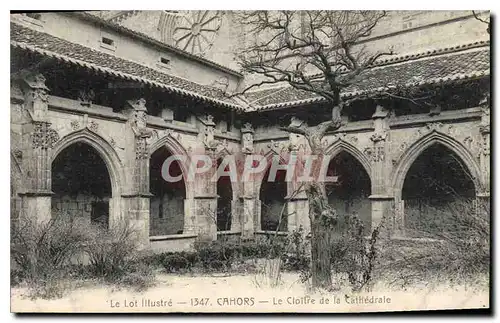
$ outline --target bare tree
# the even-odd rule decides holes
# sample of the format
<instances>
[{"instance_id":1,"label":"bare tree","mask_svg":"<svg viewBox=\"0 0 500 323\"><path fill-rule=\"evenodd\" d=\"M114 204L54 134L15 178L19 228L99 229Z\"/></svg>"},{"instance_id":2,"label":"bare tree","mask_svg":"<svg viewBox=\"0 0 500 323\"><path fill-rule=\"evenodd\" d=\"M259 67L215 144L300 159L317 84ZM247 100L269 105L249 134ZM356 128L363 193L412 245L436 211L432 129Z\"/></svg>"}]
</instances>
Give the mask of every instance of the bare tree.
<instances>
[{"instance_id":1,"label":"bare tree","mask_svg":"<svg viewBox=\"0 0 500 323\"><path fill-rule=\"evenodd\" d=\"M472 12L474 16L475 19L487 25L487 27L486 31L490 34L490 18L486 19L479 17L479 15L473 10Z\"/></svg>"},{"instance_id":2,"label":"bare tree","mask_svg":"<svg viewBox=\"0 0 500 323\"><path fill-rule=\"evenodd\" d=\"M370 36L376 25L387 13L376 11L254 11L240 13L239 20L249 27L248 35L257 35L252 43L243 49L240 56L240 63L245 71L263 76L263 80L247 87L241 93L266 84L287 84L296 89L313 93L322 97L331 107L331 118L311 127L304 122L294 122L283 130L304 136L308 141L312 154L322 156L326 153L321 141L328 130L336 130L342 126L341 117L342 108L351 103L342 99L341 94L342 90L358 82L363 76L363 72L379 58L386 55L393 55L392 51L372 53L368 51L364 45L360 45L359 41ZM332 283L331 272L331 259L330 244L336 223L336 212L329 206L323 184L311 182L304 187L310 204L309 213L311 224L312 283L313 287L331 288Z\"/></svg>"}]
</instances>

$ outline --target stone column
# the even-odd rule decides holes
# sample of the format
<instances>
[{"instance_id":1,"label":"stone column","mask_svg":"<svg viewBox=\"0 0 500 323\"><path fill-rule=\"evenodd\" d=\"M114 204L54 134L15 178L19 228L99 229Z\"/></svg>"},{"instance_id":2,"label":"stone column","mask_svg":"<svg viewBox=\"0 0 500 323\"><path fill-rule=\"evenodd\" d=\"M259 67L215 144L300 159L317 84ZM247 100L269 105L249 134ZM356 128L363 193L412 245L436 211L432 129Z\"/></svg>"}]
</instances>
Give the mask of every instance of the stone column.
<instances>
[{"instance_id":1,"label":"stone column","mask_svg":"<svg viewBox=\"0 0 500 323\"><path fill-rule=\"evenodd\" d=\"M216 181L211 180L216 171L217 167L216 150L219 142L215 140L214 134L216 125L211 114L205 117L200 119L203 128L200 134L205 155L209 157L211 161L211 166L209 170L201 174L195 174L194 183L193 215L195 213L198 237L199 241L213 241L217 239L217 202Z\"/></svg>"},{"instance_id":2,"label":"stone column","mask_svg":"<svg viewBox=\"0 0 500 323\"><path fill-rule=\"evenodd\" d=\"M481 137L481 146L479 158L480 159L481 181L482 184L481 191L475 193L478 199L479 207L482 207L483 203L489 205L491 200L490 193L490 165L491 161L490 140L490 100L489 95L480 102L482 112L481 123L479 129Z\"/></svg>"},{"instance_id":3,"label":"stone column","mask_svg":"<svg viewBox=\"0 0 500 323\"><path fill-rule=\"evenodd\" d=\"M242 230L242 222L243 206L243 202L241 199L237 198L238 199L233 199L231 202L231 226L230 230L234 232L241 232Z\"/></svg>"},{"instance_id":4,"label":"stone column","mask_svg":"<svg viewBox=\"0 0 500 323\"><path fill-rule=\"evenodd\" d=\"M260 229L259 213L260 207L260 202L257 198L257 195L255 191L255 183L253 178L247 181L242 177L245 171L244 169L241 175L242 183L242 192L241 201L243 209L241 219L242 223L241 224L242 233L241 235L243 239L253 239L255 231ZM244 159L243 164L245 165L246 157L253 154L254 150L253 140L254 130L250 123L245 123L241 129L242 137L242 150Z\"/></svg>"},{"instance_id":5,"label":"stone column","mask_svg":"<svg viewBox=\"0 0 500 323\"><path fill-rule=\"evenodd\" d=\"M299 182L299 177L304 174L298 174L298 163L299 147L306 147L309 145L304 141L304 137L298 134L290 133L289 136L289 162L293 159L295 159L295 172L293 175L292 181L287 183L287 199L286 197L287 204L288 224L287 231L291 232L297 230L301 227L304 229L304 234L306 235L310 232L309 207L307 196L304 189L301 189L302 182ZM304 122L296 118L292 118L290 127L299 126Z\"/></svg>"},{"instance_id":6,"label":"stone column","mask_svg":"<svg viewBox=\"0 0 500 323\"><path fill-rule=\"evenodd\" d=\"M297 230L302 227L306 236L310 231L309 209L309 205L307 197L304 191L303 191L288 199L287 200L287 211L289 215L288 220L288 226L287 231L291 232Z\"/></svg>"},{"instance_id":7,"label":"stone column","mask_svg":"<svg viewBox=\"0 0 500 323\"><path fill-rule=\"evenodd\" d=\"M390 158L388 158L389 146L389 125L388 121L389 111L381 105L377 105L376 110L372 117L374 124L374 132L370 138L372 142L372 146L367 148L365 152L369 155L371 163L371 183L372 191L370 197L372 204L372 218L371 229L372 231L382 224L383 232L389 233L393 225L393 221L388 221L393 218L393 212L394 198L390 188L390 173L391 169ZM383 219L388 220L383 223Z\"/></svg>"},{"instance_id":8,"label":"stone column","mask_svg":"<svg viewBox=\"0 0 500 323\"><path fill-rule=\"evenodd\" d=\"M25 190L22 194L22 216L26 216L39 222L48 222L51 218L51 195L53 194L51 190L51 161L52 149L54 145L59 139L58 133L52 128L48 118L48 89L45 85L45 79L43 75L39 74L29 74L24 77L22 81L24 97L25 101L24 106L32 120L23 126L22 147L23 167L26 171L26 175L25 179L26 185Z\"/></svg>"},{"instance_id":9,"label":"stone column","mask_svg":"<svg viewBox=\"0 0 500 323\"><path fill-rule=\"evenodd\" d=\"M146 101L142 99L127 101L127 105L124 111L129 117L128 123L134 135L134 158L132 170L130 193L124 196L129 213L125 220L129 222L136 229L142 247L149 247L150 196L151 197L149 182L149 147L147 139L151 137L152 132L147 127L147 114ZM120 223L115 224L120 226Z\"/></svg>"},{"instance_id":10,"label":"stone column","mask_svg":"<svg viewBox=\"0 0 500 323\"><path fill-rule=\"evenodd\" d=\"M490 189L490 165L491 161L490 148L490 107L489 96L481 102L482 107L482 112L481 123L479 128L481 136L481 144L480 163L482 182L484 184L483 191L484 189L483 195L489 195Z\"/></svg>"}]
</instances>

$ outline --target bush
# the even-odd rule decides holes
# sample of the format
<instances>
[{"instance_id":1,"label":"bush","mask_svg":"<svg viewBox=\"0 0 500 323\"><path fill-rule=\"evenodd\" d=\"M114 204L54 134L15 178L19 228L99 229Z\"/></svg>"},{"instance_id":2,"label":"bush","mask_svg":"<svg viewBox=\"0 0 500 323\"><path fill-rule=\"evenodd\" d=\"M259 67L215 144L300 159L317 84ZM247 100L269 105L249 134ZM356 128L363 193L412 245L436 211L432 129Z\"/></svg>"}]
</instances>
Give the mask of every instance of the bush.
<instances>
[{"instance_id":1,"label":"bush","mask_svg":"<svg viewBox=\"0 0 500 323\"><path fill-rule=\"evenodd\" d=\"M136 291L141 292L145 290L154 285L154 281L155 277L151 267L143 263L139 260L135 262L128 266L128 271L124 272L121 276L115 276L113 282L120 286L131 287Z\"/></svg>"},{"instance_id":2,"label":"bush","mask_svg":"<svg viewBox=\"0 0 500 323\"><path fill-rule=\"evenodd\" d=\"M283 268L285 270L294 271L298 271L303 274L310 270L310 243L304 239L304 231L301 226L299 229L290 233L287 237L285 244L287 248L286 252L282 254Z\"/></svg>"},{"instance_id":3,"label":"bush","mask_svg":"<svg viewBox=\"0 0 500 323\"><path fill-rule=\"evenodd\" d=\"M355 215L343 215L338 218L335 237L331 243L332 261L332 269L336 274L346 275L353 291L358 291L371 282L374 267L377 255L376 244L378 239L380 227L375 228L372 232L370 239L366 241L364 235L364 226L361 220Z\"/></svg>"},{"instance_id":4,"label":"bush","mask_svg":"<svg viewBox=\"0 0 500 323\"><path fill-rule=\"evenodd\" d=\"M214 242L205 243L201 242L195 243L194 247L196 251L198 260L202 267L206 270L229 270L233 261L238 253L239 246L236 244L231 242L227 242L213 241Z\"/></svg>"},{"instance_id":5,"label":"bush","mask_svg":"<svg viewBox=\"0 0 500 323\"><path fill-rule=\"evenodd\" d=\"M165 253L163 258L161 259L161 263L166 272L171 273L182 273L191 271L196 264L198 260L197 258L197 254L192 252L181 252L177 253Z\"/></svg>"},{"instance_id":6,"label":"bush","mask_svg":"<svg viewBox=\"0 0 500 323\"><path fill-rule=\"evenodd\" d=\"M119 279L126 274L134 271L135 262L138 256L138 244L136 232L127 224L119 224L109 229L96 225L92 225L88 230L88 240L84 247L85 252L89 258L89 263L88 268L92 275L106 279L111 281Z\"/></svg>"},{"instance_id":7,"label":"bush","mask_svg":"<svg viewBox=\"0 0 500 323\"><path fill-rule=\"evenodd\" d=\"M106 282L135 287L140 290L151 285L154 277L152 270L141 262L135 233L129 225L121 224L109 230L101 226L93 224L89 226L79 224L58 215L45 223L41 223L31 219L23 219L14 227L11 244L11 256L15 263L16 268L10 272L12 284L19 284L22 280L26 281L34 297L50 298L61 297L63 292L68 287L64 285L68 278L103 278ZM89 265L76 265L72 263L75 257L88 255Z\"/></svg>"},{"instance_id":8,"label":"bush","mask_svg":"<svg viewBox=\"0 0 500 323\"><path fill-rule=\"evenodd\" d=\"M59 287L59 281L67 275L67 268L71 262L73 255L80 254L83 250L83 246L87 240L86 234L82 228L69 221L60 217L55 217L46 222L39 222L33 218L23 217L14 227L12 232L11 247L11 257L17 266L16 271L14 275L18 283L20 279L26 280L30 288L32 288L36 296L47 298L57 297L62 295L62 291Z\"/></svg>"},{"instance_id":9,"label":"bush","mask_svg":"<svg viewBox=\"0 0 500 323\"><path fill-rule=\"evenodd\" d=\"M433 277L439 280L454 280L462 283L481 275L489 273L490 261L490 208L489 201L480 205L475 201L457 201L439 210L440 213L445 212L448 220L453 219L453 223L440 232L430 231L426 233L434 239L419 242L385 246L383 257L384 262L380 267L380 272L388 271L397 277L390 277L395 283L403 285L415 282L426 282Z\"/></svg>"},{"instance_id":10,"label":"bush","mask_svg":"<svg viewBox=\"0 0 500 323\"><path fill-rule=\"evenodd\" d=\"M252 259L271 258L279 258L284 259L287 264L289 270L297 270L303 265L304 259L298 257L295 252L285 252L286 248L286 243L282 242L244 241L230 241L218 240L207 242L197 242L194 246L195 251L191 252L168 252L152 255L146 258L145 262L151 266L159 266L169 273L178 273L191 272L195 268L210 272L217 271L225 271L234 270L247 271L255 266L244 264L246 260Z\"/></svg>"}]
</instances>

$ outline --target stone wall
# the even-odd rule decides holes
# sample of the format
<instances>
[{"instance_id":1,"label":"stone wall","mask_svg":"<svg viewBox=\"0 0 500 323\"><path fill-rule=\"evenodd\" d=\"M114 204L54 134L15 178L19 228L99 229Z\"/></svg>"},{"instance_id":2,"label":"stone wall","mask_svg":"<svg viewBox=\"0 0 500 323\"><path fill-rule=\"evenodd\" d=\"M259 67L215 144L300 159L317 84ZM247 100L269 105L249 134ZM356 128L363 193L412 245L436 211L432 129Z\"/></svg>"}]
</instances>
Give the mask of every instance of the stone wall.
<instances>
[{"instance_id":1,"label":"stone wall","mask_svg":"<svg viewBox=\"0 0 500 323\"><path fill-rule=\"evenodd\" d=\"M152 197L150 201L150 236L164 235L182 234L184 229L184 198L182 197L165 194L162 202L159 197ZM162 204L162 212L160 217L160 201Z\"/></svg>"},{"instance_id":2,"label":"stone wall","mask_svg":"<svg viewBox=\"0 0 500 323\"><path fill-rule=\"evenodd\" d=\"M52 197L52 215L73 220L83 224L89 225L92 221L91 217L93 212L93 206L97 203L102 203L109 208L109 198L100 198L90 195L79 194L76 196L70 196L66 195L62 196L56 195ZM104 217L107 223L109 215L109 211L108 209L100 216L95 214L96 217L101 217L104 222Z\"/></svg>"}]
</instances>

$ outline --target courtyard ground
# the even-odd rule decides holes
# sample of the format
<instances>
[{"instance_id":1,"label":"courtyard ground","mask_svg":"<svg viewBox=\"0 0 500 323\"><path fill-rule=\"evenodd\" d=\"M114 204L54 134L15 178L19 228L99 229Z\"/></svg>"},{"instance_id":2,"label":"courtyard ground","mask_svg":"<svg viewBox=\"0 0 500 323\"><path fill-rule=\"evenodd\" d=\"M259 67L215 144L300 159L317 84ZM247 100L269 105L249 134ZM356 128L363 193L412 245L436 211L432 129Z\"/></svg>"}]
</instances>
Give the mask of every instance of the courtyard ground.
<instances>
[{"instance_id":1,"label":"courtyard ground","mask_svg":"<svg viewBox=\"0 0 500 323\"><path fill-rule=\"evenodd\" d=\"M154 286L142 292L121 288L99 285L95 282L84 282L66 292L62 298L49 300L43 299L30 299L28 289L24 287L12 287L11 292L11 311L16 312L200 312L351 312L374 311L394 311L428 309L483 308L489 308L489 295L487 279L479 279L480 283L465 285L466 281L453 287L447 284L431 284L401 288L389 287L383 284L376 284L371 291L353 294L346 289L332 292L309 292L296 273L283 273L279 286L270 287L261 276L254 274L228 275L219 274L194 276L158 273Z\"/></svg>"}]
</instances>

